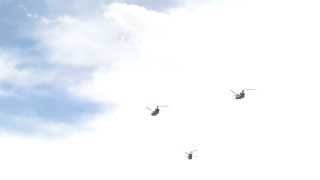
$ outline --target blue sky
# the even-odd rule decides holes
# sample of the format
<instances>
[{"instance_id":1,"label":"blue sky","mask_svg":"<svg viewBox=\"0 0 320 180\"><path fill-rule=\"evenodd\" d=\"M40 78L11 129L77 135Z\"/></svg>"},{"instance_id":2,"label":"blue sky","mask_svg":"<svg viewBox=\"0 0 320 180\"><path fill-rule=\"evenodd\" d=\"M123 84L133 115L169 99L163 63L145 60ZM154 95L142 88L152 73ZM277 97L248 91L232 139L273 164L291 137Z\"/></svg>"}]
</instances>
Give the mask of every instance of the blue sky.
<instances>
[{"instance_id":1,"label":"blue sky","mask_svg":"<svg viewBox=\"0 0 320 180\"><path fill-rule=\"evenodd\" d=\"M34 42L32 38L28 37L29 31L31 31L33 27L33 23L26 15L25 11L21 7L22 4L28 11L38 15L51 17L56 16L68 14L70 15L83 16L95 14L101 10L101 4L105 4L119 1L113 0L109 0L104 1L100 0L91 0L93 1L85 0L73 0L67 1L59 0L53 1L55 0L4 0L0 2L0 7L1 15L0 19L1 27L1 32L0 36L2 40L0 44L3 47L7 47L18 48L22 46L23 48L27 48ZM150 0L124 0L119 2L125 2L131 4L136 4L148 8L155 10L165 10L166 8L175 7L178 1L172 0L154 1Z\"/></svg>"},{"instance_id":2,"label":"blue sky","mask_svg":"<svg viewBox=\"0 0 320 180\"><path fill-rule=\"evenodd\" d=\"M34 119L42 124L55 122L73 126L81 125L89 119L85 117L107 111L110 106L96 102L92 99L79 96L74 93L69 91L74 85L89 80L92 74L99 65L90 66L75 63L71 60L71 64L66 62L77 56L85 60L90 58L93 53L95 57L99 52L94 50L87 53L74 53L77 55L65 55L72 51L85 52L87 47L72 48L74 47L58 48L66 43L65 39L69 38L69 35L62 36L57 45L54 39L60 39L60 32L64 33L64 28L68 28L68 25L52 23L46 26L41 25L40 18L45 18L54 21L60 17L67 16L78 19L92 19L92 17L101 15L103 6L116 2L138 5L154 11L164 11L169 8L176 7L179 3L175 0L156 1L146 0L131 0L121 1L111 0L107 1L97 0L72 0L68 1L60 0L4 0L0 2L0 22L1 26L0 33L0 52L4 59L0 59L5 64L9 63L11 72L6 74L8 77L0 79L0 90L6 93L0 94L1 104L0 116L1 114L0 129L12 132L26 132L31 134L38 131L45 132L45 129L39 129L31 123L25 123L25 118ZM119 58L116 52L124 46L117 43L109 43L110 48L116 46L116 50L110 50L113 54L106 57L111 59L115 58ZM110 30L110 35L106 36L107 40L113 39L119 30ZM53 33L52 39L44 39L45 33ZM84 44L88 41L80 39L79 44ZM108 69L114 60L104 66ZM55 32L55 28L63 29L59 32ZM84 21L84 26L90 26ZM39 93L45 91L45 95ZM109 31L108 27L103 29Z\"/></svg>"},{"instance_id":3,"label":"blue sky","mask_svg":"<svg viewBox=\"0 0 320 180\"><path fill-rule=\"evenodd\" d=\"M16 74L31 74L29 78L24 78L25 75L21 75L22 80L7 78L0 79L0 90L6 93L0 94L0 129L18 133L23 132L32 133L40 131L45 132L45 129L40 129L32 123L24 119L33 119L39 123L60 123L72 126L77 126L88 120L88 116L103 112L108 110L105 105L83 97L75 95L67 90L74 85L73 84L82 82L89 79L95 67L81 67L57 63L51 61L50 56L51 49L40 42L35 31L42 31L38 21L33 18L28 17L28 13L34 15L53 19L57 17L66 15L80 18L93 16L101 12L101 5L111 3L116 1L86 0L74 0L70 1L58 0L4 0L0 2L0 22L1 26L0 33L0 48L5 57L4 63L13 63L12 67ZM176 6L176 2L172 0L161 1L135 0L129 0L125 3L140 5L152 10L161 11L167 8ZM51 77L54 73L54 81L44 81L38 80L38 77ZM34 82L29 84L28 80Z\"/></svg>"}]
</instances>

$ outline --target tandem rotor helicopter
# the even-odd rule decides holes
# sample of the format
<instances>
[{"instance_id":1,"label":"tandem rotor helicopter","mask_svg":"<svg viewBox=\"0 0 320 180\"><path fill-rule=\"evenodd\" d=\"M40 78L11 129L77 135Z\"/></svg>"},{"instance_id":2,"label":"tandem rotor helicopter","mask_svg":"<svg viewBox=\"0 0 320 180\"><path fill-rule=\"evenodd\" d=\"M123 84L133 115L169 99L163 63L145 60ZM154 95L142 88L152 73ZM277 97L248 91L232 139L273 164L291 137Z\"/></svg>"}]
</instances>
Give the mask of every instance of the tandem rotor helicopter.
<instances>
[{"instance_id":1,"label":"tandem rotor helicopter","mask_svg":"<svg viewBox=\"0 0 320 180\"><path fill-rule=\"evenodd\" d=\"M186 152L186 156L188 160L192 160L193 158L193 153L197 151L198 150L191 150L193 151Z\"/></svg>"},{"instance_id":2,"label":"tandem rotor helicopter","mask_svg":"<svg viewBox=\"0 0 320 180\"><path fill-rule=\"evenodd\" d=\"M256 89L243 89L243 91L242 89L240 93L236 93L235 91L231 90L230 90L234 95L236 100L237 99L241 99L245 98L245 94L246 96L245 91L254 90Z\"/></svg>"},{"instance_id":3,"label":"tandem rotor helicopter","mask_svg":"<svg viewBox=\"0 0 320 180\"><path fill-rule=\"evenodd\" d=\"M146 107L147 110L151 111L151 115L154 116L158 115L160 112L160 107L169 107L166 105L157 105L155 109L149 108L151 107Z\"/></svg>"}]
</instances>

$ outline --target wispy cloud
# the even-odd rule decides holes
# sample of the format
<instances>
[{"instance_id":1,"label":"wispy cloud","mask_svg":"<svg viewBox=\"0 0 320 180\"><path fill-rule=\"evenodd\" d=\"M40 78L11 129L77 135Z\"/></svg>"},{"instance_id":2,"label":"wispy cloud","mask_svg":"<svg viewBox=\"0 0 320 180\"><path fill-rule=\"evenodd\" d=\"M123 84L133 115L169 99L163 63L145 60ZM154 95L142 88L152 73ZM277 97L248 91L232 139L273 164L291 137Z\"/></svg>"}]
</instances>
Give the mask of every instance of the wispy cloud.
<instances>
[{"instance_id":1,"label":"wispy cloud","mask_svg":"<svg viewBox=\"0 0 320 180\"><path fill-rule=\"evenodd\" d=\"M64 125L63 126L71 128L72 126L75 128L80 127L82 123L91 118L95 114L107 110L97 103L88 99L78 97L61 90L49 86L47 87L26 89L20 89L16 87L2 87L3 91L7 92L7 94L0 95L1 112L0 115L1 116L0 129L11 132L21 133L36 134L40 132L44 134L50 134L54 135L55 132L51 132L49 127L55 124L58 126ZM63 132L62 128L59 132Z\"/></svg>"}]
</instances>

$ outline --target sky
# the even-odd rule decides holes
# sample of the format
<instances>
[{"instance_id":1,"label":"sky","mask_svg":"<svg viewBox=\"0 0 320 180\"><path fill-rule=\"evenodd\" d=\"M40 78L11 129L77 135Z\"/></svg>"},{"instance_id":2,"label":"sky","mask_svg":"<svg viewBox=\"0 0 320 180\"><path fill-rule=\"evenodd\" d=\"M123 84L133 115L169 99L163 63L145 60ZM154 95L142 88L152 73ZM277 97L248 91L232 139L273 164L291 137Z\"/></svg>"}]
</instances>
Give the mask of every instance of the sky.
<instances>
[{"instance_id":1,"label":"sky","mask_svg":"<svg viewBox=\"0 0 320 180\"><path fill-rule=\"evenodd\" d=\"M140 0L71 0L66 2L61 0L1 0L0 5L0 107L1 179L12 180L30 179L37 180L75 179L80 180L90 179L94 180L111 179L116 180L139 179L167 180L176 179L226 180L243 179L247 180L266 179L319 179L320 156L319 131L320 126L318 109L320 100L318 80L319 74L318 65L320 41L319 2L311 0L272 0L268 1L252 0L166 0L162 1ZM238 92L246 88L252 88L257 90L247 92L246 98L236 101L230 89ZM153 108L157 105L168 105L167 109L161 107L159 116L151 116L146 106ZM195 149L194 160L188 160L184 153Z\"/></svg>"}]
</instances>

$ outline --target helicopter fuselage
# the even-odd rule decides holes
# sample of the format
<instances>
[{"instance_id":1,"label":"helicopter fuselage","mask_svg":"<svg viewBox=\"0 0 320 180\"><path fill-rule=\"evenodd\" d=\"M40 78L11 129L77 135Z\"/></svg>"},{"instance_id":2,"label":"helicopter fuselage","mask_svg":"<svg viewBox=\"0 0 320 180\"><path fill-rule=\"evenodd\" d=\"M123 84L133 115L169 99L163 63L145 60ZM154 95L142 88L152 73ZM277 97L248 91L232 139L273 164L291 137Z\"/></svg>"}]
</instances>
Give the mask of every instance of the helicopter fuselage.
<instances>
[{"instance_id":1,"label":"helicopter fuselage","mask_svg":"<svg viewBox=\"0 0 320 180\"><path fill-rule=\"evenodd\" d=\"M156 108L158 109L156 109L150 114L153 116L155 116L159 114L160 109Z\"/></svg>"},{"instance_id":2,"label":"helicopter fuselage","mask_svg":"<svg viewBox=\"0 0 320 180\"><path fill-rule=\"evenodd\" d=\"M245 97L245 93L243 92L240 93L235 95L235 99L241 99Z\"/></svg>"},{"instance_id":3,"label":"helicopter fuselage","mask_svg":"<svg viewBox=\"0 0 320 180\"><path fill-rule=\"evenodd\" d=\"M241 99L245 97L244 95L238 95L234 98L237 99Z\"/></svg>"}]
</instances>

